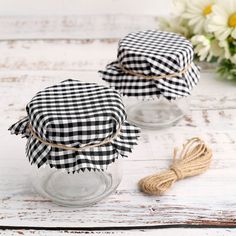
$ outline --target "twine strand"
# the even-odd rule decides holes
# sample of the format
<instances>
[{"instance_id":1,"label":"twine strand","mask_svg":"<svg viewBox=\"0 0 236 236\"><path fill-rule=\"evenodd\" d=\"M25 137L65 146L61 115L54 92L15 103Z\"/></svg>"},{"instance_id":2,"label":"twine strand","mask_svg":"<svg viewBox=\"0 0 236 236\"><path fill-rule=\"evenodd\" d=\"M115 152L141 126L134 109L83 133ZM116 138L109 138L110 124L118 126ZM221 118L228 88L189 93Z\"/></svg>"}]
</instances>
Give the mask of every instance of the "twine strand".
<instances>
[{"instance_id":1,"label":"twine strand","mask_svg":"<svg viewBox=\"0 0 236 236\"><path fill-rule=\"evenodd\" d=\"M41 142L52 147L53 147L66 150L77 151L82 151L89 148L92 148L101 146L111 142L118 137L121 131L121 126L117 129L116 133L111 137L106 138L100 142L95 144L90 144L80 147L74 147L61 144L58 144L50 142L47 141L38 136L34 130L33 129L31 125L29 123L28 128L30 132L33 136L35 138Z\"/></svg>"},{"instance_id":2,"label":"twine strand","mask_svg":"<svg viewBox=\"0 0 236 236\"><path fill-rule=\"evenodd\" d=\"M188 71L188 70L192 65L192 63L190 63L184 68L179 72L174 73L170 74L153 75L149 76L151 75L144 75L131 70L127 69L120 63L119 62L119 66L122 71L127 74L135 76L144 78L145 79L166 79L170 78L177 77L181 76Z\"/></svg>"},{"instance_id":3,"label":"twine strand","mask_svg":"<svg viewBox=\"0 0 236 236\"><path fill-rule=\"evenodd\" d=\"M186 142L183 147L177 159L178 149L176 148L174 149L173 154L173 161L168 170L163 171L159 173L148 176L140 180L138 184L141 191L151 195L161 195L169 189L175 182L184 178L201 174L206 171L209 167L211 162L212 156L212 152L210 148L204 143L204 141L197 137L194 137Z\"/></svg>"}]
</instances>

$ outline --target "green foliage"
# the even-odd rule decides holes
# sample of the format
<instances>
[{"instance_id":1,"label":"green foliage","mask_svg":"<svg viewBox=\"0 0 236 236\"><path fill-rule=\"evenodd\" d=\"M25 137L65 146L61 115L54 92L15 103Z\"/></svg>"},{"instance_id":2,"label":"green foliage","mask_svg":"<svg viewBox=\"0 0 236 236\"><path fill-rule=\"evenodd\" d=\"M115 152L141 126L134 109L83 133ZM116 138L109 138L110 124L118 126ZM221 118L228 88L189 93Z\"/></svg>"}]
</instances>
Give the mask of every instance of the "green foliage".
<instances>
[{"instance_id":1,"label":"green foliage","mask_svg":"<svg viewBox=\"0 0 236 236\"><path fill-rule=\"evenodd\" d=\"M223 59L220 63L218 70L217 69L218 73L223 77L221 78L225 78L229 80L235 80L236 82L236 64L232 63L231 61L227 59Z\"/></svg>"},{"instance_id":2,"label":"green foliage","mask_svg":"<svg viewBox=\"0 0 236 236\"><path fill-rule=\"evenodd\" d=\"M231 37L228 39L229 44L229 48L231 55L232 55L236 54L236 40Z\"/></svg>"}]
</instances>

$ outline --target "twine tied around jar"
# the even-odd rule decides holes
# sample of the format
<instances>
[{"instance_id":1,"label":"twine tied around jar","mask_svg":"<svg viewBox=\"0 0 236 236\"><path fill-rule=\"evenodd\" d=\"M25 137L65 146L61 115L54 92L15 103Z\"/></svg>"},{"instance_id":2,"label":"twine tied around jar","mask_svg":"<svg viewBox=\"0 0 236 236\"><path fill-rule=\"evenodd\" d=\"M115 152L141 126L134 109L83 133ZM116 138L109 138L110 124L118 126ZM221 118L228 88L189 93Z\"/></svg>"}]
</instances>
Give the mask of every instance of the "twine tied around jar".
<instances>
[{"instance_id":1,"label":"twine tied around jar","mask_svg":"<svg viewBox=\"0 0 236 236\"><path fill-rule=\"evenodd\" d=\"M174 73L170 74L154 75L144 75L127 69L120 63L119 62L119 66L122 71L127 74L134 76L141 77L145 79L163 79L177 77L181 76L187 72L188 70L192 65L192 63L190 63L184 68L179 72Z\"/></svg>"},{"instance_id":2,"label":"twine tied around jar","mask_svg":"<svg viewBox=\"0 0 236 236\"><path fill-rule=\"evenodd\" d=\"M35 131L33 129L31 125L29 123L28 128L28 129L34 138L35 138L41 142L52 147L53 147L65 150L78 151L82 151L86 149L98 147L109 143L111 142L119 136L121 132L121 126L119 126L119 127L115 133L110 137L108 137L98 143L94 144L89 144L84 146L78 147L74 147L61 144L58 144L46 141L37 135Z\"/></svg>"},{"instance_id":3,"label":"twine tied around jar","mask_svg":"<svg viewBox=\"0 0 236 236\"><path fill-rule=\"evenodd\" d=\"M174 147L173 162L168 170L163 171L160 173L148 176L140 180L138 184L141 191L151 195L161 195L169 189L175 182L184 178L201 174L206 171L209 167L211 162L212 156L212 150L206 145L204 141L197 137L194 137L187 141L183 146L182 150L179 155L179 158L177 158L177 153L178 149Z\"/></svg>"}]
</instances>

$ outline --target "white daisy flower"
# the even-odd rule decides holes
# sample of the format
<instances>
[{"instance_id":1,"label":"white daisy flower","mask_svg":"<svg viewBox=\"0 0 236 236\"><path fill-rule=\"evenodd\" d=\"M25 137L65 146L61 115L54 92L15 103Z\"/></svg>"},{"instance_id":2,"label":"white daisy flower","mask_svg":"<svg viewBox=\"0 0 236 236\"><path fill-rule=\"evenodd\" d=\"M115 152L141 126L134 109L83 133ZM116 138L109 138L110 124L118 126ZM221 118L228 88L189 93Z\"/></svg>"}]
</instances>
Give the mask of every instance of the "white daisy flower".
<instances>
[{"instance_id":1,"label":"white daisy flower","mask_svg":"<svg viewBox=\"0 0 236 236\"><path fill-rule=\"evenodd\" d=\"M193 43L195 53L199 56L199 60L202 61L206 60L209 61L210 61L213 55L212 54L210 50L211 48L211 41L206 36L202 35L196 35L191 38L192 45Z\"/></svg>"},{"instance_id":2,"label":"white daisy flower","mask_svg":"<svg viewBox=\"0 0 236 236\"><path fill-rule=\"evenodd\" d=\"M189 26L193 27L193 32L196 34L203 34L205 31L205 24L207 19L212 12L212 8L216 1L217 0L189 0L187 3L187 5L185 13L183 13L183 17L189 21L189 23L188 21Z\"/></svg>"},{"instance_id":3,"label":"white daisy flower","mask_svg":"<svg viewBox=\"0 0 236 236\"><path fill-rule=\"evenodd\" d=\"M204 35L196 35L191 38L191 41L194 46L194 50L197 55L199 56L199 60L202 61L206 60L207 61L209 62L213 57L215 57L219 59L219 62L222 59L232 59L229 47L229 44L227 40L221 41L211 36L207 37Z\"/></svg>"},{"instance_id":4,"label":"white daisy flower","mask_svg":"<svg viewBox=\"0 0 236 236\"><path fill-rule=\"evenodd\" d=\"M235 40L236 38L236 0L225 0L223 1L218 1L218 3L217 4L213 6L211 16L210 16L207 24L207 28L209 32L213 32L218 39L220 40L224 40L230 36L232 36Z\"/></svg>"}]
</instances>

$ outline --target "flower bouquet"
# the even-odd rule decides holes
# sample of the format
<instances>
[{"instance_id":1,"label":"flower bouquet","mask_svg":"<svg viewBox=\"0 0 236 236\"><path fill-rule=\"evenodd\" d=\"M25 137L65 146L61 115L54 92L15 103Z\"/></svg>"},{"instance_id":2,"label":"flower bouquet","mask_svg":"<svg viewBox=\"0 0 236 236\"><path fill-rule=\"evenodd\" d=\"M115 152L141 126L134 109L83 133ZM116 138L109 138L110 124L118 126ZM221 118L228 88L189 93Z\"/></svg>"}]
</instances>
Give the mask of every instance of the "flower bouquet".
<instances>
[{"instance_id":1,"label":"flower bouquet","mask_svg":"<svg viewBox=\"0 0 236 236\"><path fill-rule=\"evenodd\" d=\"M160 18L159 25L160 29L162 30L174 32L181 34L187 38L192 42L197 59L197 60L212 63L218 63L217 72L223 77L232 80L236 80L236 0L174 0L173 3L175 11L170 19Z\"/></svg>"}]
</instances>

